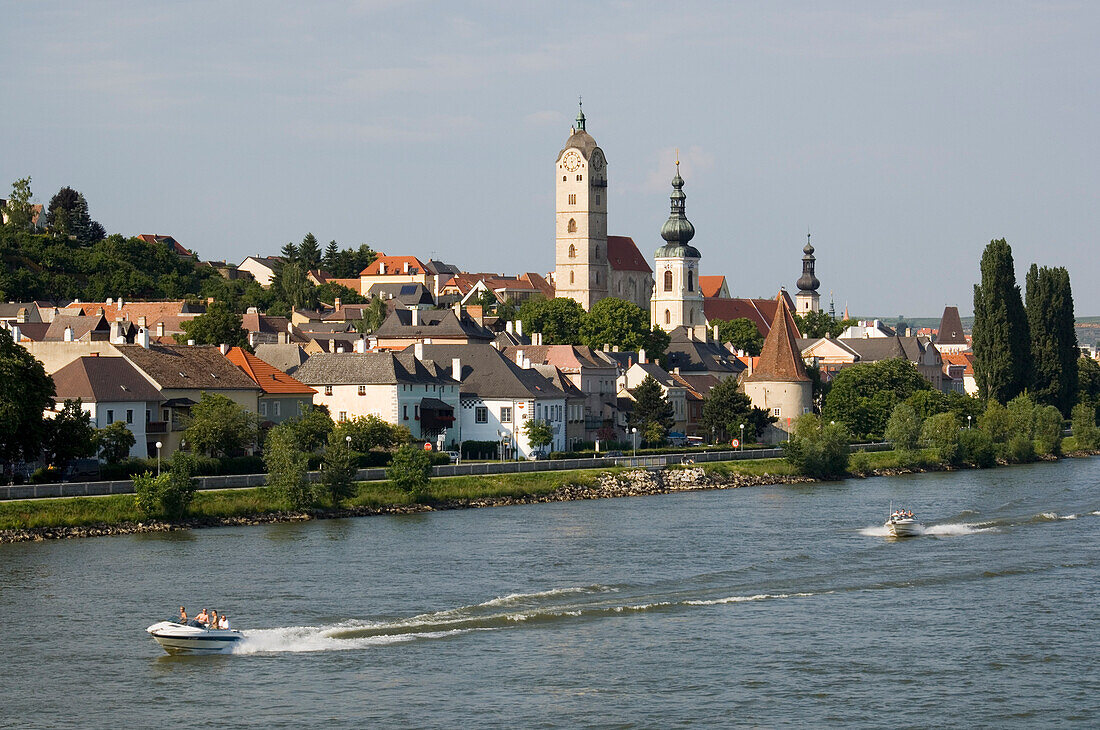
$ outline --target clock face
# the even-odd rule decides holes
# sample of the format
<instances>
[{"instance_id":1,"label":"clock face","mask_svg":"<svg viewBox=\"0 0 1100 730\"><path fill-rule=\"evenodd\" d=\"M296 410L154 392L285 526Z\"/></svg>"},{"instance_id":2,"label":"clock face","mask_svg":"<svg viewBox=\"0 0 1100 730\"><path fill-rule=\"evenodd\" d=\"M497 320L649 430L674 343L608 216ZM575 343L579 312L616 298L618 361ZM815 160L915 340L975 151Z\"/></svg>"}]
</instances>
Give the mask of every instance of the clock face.
<instances>
[{"instance_id":1,"label":"clock face","mask_svg":"<svg viewBox=\"0 0 1100 730\"><path fill-rule=\"evenodd\" d=\"M591 164L594 170L599 171L603 168L604 164L604 160L602 154L598 151L596 151L592 158Z\"/></svg>"},{"instance_id":2,"label":"clock face","mask_svg":"<svg viewBox=\"0 0 1100 730\"><path fill-rule=\"evenodd\" d=\"M580 168L582 163L582 159L579 153L575 151L570 151L565 156L563 162L565 169L570 172L574 172Z\"/></svg>"}]
</instances>

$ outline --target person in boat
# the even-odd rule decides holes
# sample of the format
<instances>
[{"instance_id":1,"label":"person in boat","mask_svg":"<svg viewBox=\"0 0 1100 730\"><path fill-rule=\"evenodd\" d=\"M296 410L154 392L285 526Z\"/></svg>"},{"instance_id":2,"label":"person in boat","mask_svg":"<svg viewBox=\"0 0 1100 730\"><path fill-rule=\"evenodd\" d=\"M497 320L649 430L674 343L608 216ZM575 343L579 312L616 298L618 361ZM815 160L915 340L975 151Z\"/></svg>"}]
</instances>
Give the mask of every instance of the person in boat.
<instances>
[{"instance_id":1,"label":"person in boat","mask_svg":"<svg viewBox=\"0 0 1100 730\"><path fill-rule=\"evenodd\" d=\"M207 625L209 622L209 616L207 612L207 609L203 608L202 610L195 618L196 621L203 625Z\"/></svg>"},{"instance_id":2,"label":"person in boat","mask_svg":"<svg viewBox=\"0 0 1100 730\"><path fill-rule=\"evenodd\" d=\"M222 614L219 620L217 628L223 630L229 630L230 626L229 621L226 614Z\"/></svg>"},{"instance_id":3,"label":"person in boat","mask_svg":"<svg viewBox=\"0 0 1100 730\"><path fill-rule=\"evenodd\" d=\"M209 628L213 629L217 629L219 621L218 618L218 614L216 610L212 610L209 622Z\"/></svg>"},{"instance_id":4,"label":"person in boat","mask_svg":"<svg viewBox=\"0 0 1100 730\"><path fill-rule=\"evenodd\" d=\"M179 610L179 623L186 625L188 620L185 608L184 606L181 606Z\"/></svg>"}]
</instances>

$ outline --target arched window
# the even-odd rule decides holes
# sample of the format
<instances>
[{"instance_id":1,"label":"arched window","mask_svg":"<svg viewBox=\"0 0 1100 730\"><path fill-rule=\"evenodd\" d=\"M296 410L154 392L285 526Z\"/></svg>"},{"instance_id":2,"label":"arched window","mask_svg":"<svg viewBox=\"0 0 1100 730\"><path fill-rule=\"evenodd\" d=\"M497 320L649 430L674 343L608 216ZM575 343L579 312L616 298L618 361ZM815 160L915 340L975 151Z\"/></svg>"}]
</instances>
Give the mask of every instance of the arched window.
<instances>
[{"instance_id":1,"label":"arched window","mask_svg":"<svg viewBox=\"0 0 1100 730\"><path fill-rule=\"evenodd\" d=\"M599 260L599 248L597 245L594 249L594 260L597 261Z\"/></svg>"},{"instance_id":2,"label":"arched window","mask_svg":"<svg viewBox=\"0 0 1100 730\"><path fill-rule=\"evenodd\" d=\"M570 219L568 223L568 232L573 233L577 232L577 224L575 219Z\"/></svg>"},{"instance_id":3,"label":"arched window","mask_svg":"<svg viewBox=\"0 0 1100 730\"><path fill-rule=\"evenodd\" d=\"M664 291L672 291L673 287L673 275L670 269L664 272L664 286L663 284Z\"/></svg>"},{"instance_id":4,"label":"arched window","mask_svg":"<svg viewBox=\"0 0 1100 730\"><path fill-rule=\"evenodd\" d=\"M665 311L665 324L670 324L671 322L671 317L670 312L667 308Z\"/></svg>"},{"instance_id":5,"label":"arched window","mask_svg":"<svg viewBox=\"0 0 1100 730\"><path fill-rule=\"evenodd\" d=\"M569 275L569 282L570 284L574 284L574 272L570 270Z\"/></svg>"},{"instance_id":6,"label":"arched window","mask_svg":"<svg viewBox=\"0 0 1100 730\"><path fill-rule=\"evenodd\" d=\"M576 249L574 245L570 243L568 254L569 258L575 258L576 256Z\"/></svg>"},{"instance_id":7,"label":"arched window","mask_svg":"<svg viewBox=\"0 0 1100 730\"><path fill-rule=\"evenodd\" d=\"M599 284L599 271L596 271L595 274L595 283L598 284Z\"/></svg>"},{"instance_id":8,"label":"arched window","mask_svg":"<svg viewBox=\"0 0 1100 730\"><path fill-rule=\"evenodd\" d=\"M688 312L688 324L694 324L693 319L693 310L689 309Z\"/></svg>"},{"instance_id":9,"label":"arched window","mask_svg":"<svg viewBox=\"0 0 1100 730\"><path fill-rule=\"evenodd\" d=\"M688 275L688 288L687 286L688 291L694 291L694 272L689 270Z\"/></svg>"}]
</instances>

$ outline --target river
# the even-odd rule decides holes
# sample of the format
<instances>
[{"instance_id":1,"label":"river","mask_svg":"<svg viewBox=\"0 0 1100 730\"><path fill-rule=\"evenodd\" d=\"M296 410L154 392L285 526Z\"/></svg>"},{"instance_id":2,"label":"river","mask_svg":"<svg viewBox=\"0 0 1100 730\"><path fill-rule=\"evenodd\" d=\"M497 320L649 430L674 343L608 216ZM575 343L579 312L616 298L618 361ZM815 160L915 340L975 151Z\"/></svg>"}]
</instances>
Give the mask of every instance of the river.
<instances>
[{"instance_id":1,"label":"river","mask_svg":"<svg viewBox=\"0 0 1100 730\"><path fill-rule=\"evenodd\" d=\"M423 514L0 545L0 727L508 727L858 726L1093 727L1099 725L1100 459L1073 459L1023 467ZM143 630L148 624L174 615L182 602L194 614L203 606L226 612L247 637L233 656L168 657ZM922 537L888 540L880 526L891 504L914 510L927 528Z\"/></svg>"}]
</instances>

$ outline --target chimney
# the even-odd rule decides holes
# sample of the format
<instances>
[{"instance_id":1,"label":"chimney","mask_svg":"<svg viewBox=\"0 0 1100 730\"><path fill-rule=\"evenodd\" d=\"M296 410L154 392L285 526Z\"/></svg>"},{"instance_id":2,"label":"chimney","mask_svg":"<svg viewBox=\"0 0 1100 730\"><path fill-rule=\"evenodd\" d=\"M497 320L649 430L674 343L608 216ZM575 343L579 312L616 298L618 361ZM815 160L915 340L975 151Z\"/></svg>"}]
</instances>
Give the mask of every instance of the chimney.
<instances>
[{"instance_id":1,"label":"chimney","mask_svg":"<svg viewBox=\"0 0 1100 730\"><path fill-rule=\"evenodd\" d=\"M229 349L229 345L223 343L219 345L219 349L222 355L226 355Z\"/></svg>"},{"instance_id":2,"label":"chimney","mask_svg":"<svg viewBox=\"0 0 1100 730\"><path fill-rule=\"evenodd\" d=\"M516 320L515 332L517 336L522 337L523 335L523 327L522 320Z\"/></svg>"},{"instance_id":3,"label":"chimney","mask_svg":"<svg viewBox=\"0 0 1100 730\"><path fill-rule=\"evenodd\" d=\"M293 325L291 321L288 321L287 326L287 331L288 335L293 333Z\"/></svg>"},{"instance_id":4,"label":"chimney","mask_svg":"<svg viewBox=\"0 0 1100 730\"><path fill-rule=\"evenodd\" d=\"M194 339L188 339L187 342L187 346L195 346L196 342Z\"/></svg>"},{"instance_id":5,"label":"chimney","mask_svg":"<svg viewBox=\"0 0 1100 730\"><path fill-rule=\"evenodd\" d=\"M604 343L603 348L602 347L603 352L609 352L610 350L610 346L608 343Z\"/></svg>"},{"instance_id":6,"label":"chimney","mask_svg":"<svg viewBox=\"0 0 1100 730\"><path fill-rule=\"evenodd\" d=\"M336 297L334 300L334 309L336 312L340 312L342 307L342 301L340 297Z\"/></svg>"},{"instance_id":7,"label":"chimney","mask_svg":"<svg viewBox=\"0 0 1100 730\"><path fill-rule=\"evenodd\" d=\"M253 306L254 307L248 307L246 310L246 314L258 314L258 308Z\"/></svg>"},{"instance_id":8,"label":"chimney","mask_svg":"<svg viewBox=\"0 0 1100 730\"><path fill-rule=\"evenodd\" d=\"M148 329L140 328L137 337L138 344L145 349L149 349L150 345ZM193 340L188 342L193 345Z\"/></svg>"},{"instance_id":9,"label":"chimney","mask_svg":"<svg viewBox=\"0 0 1100 730\"><path fill-rule=\"evenodd\" d=\"M22 307L18 309L16 321L21 324L26 323L27 317L27 311L25 307Z\"/></svg>"},{"instance_id":10,"label":"chimney","mask_svg":"<svg viewBox=\"0 0 1100 730\"><path fill-rule=\"evenodd\" d=\"M366 353L366 339L364 336L360 336L355 342L354 349L356 353Z\"/></svg>"},{"instance_id":11,"label":"chimney","mask_svg":"<svg viewBox=\"0 0 1100 730\"><path fill-rule=\"evenodd\" d=\"M385 275L386 273L386 266L384 261L380 261L379 264L379 274L381 275Z\"/></svg>"},{"instance_id":12,"label":"chimney","mask_svg":"<svg viewBox=\"0 0 1100 730\"><path fill-rule=\"evenodd\" d=\"M511 335L514 331L514 325L512 321L508 321L505 326L506 326L506 332Z\"/></svg>"},{"instance_id":13,"label":"chimney","mask_svg":"<svg viewBox=\"0 0 1100 730\"><path fill-rule=\"evenodd\" d=\"M680 373L680 367L678 366L673 368L673 373L677 375L681 374Z\"/></svg>"},{"instance_id":14,"label":"chimney","mask_svg":"<svg viewBox=\"0 0 1100 730\"><path fill-rule=\"evenodd\" d=\"M411 325L415 327L415 326L419 326L419 306L413 306L410 311L411 311Z\"/></svg>"},{"instance_id":15,"label":"chimney","mask_svg":"<svg viewBox=\"0 0 1100 730\"><path fill-rule=\"evenodd\" d=\"M63 340L66 342L73 342L73 331L70 326L66 326L63 333Z\"/></svg>"},{"instance_id":16,"label":"chimney","mask_svg":"<svg viewBox=\"0 0 1100 730\"><path fill-rule=\"evenodd\" d=\"M13 341L17 343L20 341L21 336L21 332L20 328L18 324L11 326L11 333Z\"/></svg>"},{"instance_id":17,"label":"chimney","mask_svg":"<svg viewBox=\"0 0 1100 730\"><path fill-rule=\"evenodd\" d=\"M207 305L211 305L214 303L215 299L212 297L207 297L206 302Z\"/></svg>"},{"instance_id":18,"label":"chimney","mask_svg":"<svg viewBox=\"0 0 1100 730\"><path fill-rule=\"evenodd\" d=\"M287 332L278 332L278 344L288 344L289 340L289 336Z\"/></svg>"},{"instance_id":19,"label":"chimney","mask_svg":"<svg viewBox=\"0 0 1100 730\"><path fill-rule=\"evenodd\" d=\"M247 339L249 346L254 348L256 346L258 339L258 332L252 331L247 332ZM158 323L158 328L160 327L161 323Z\"/></svg>"},{"instance_id":20,"label":"chimney","mask_svg":"<svg viewBox=\"0 0 1100 730\"><path fill-rule=\"evenodd\" d=\"M638 350L638 360L639 364L647 364L647 359L646 352L644 348Z\"/></svg>"},{"instance_id":21,"label":"chimney","mask_svg":"<svg viewBox=\"0 0 1100 730\"><path fill-rule=\"evenodd\" d=\"M718 325L714 325L713 328L713 337L716 341L719 340L719 329Z\"/></svg>"},{"instance_id":22,"label":"chimney","mask_svg":"<svg viewBox=\"0 0 1100 730\"><path fill-rule=\"evenodd\" d=\"M525 358L524 357L525 354L523 349L518 349L516 352L516 364L522 367Z\"/></svg>"},{"instance_id":23,"label":"chimney","mask_svg":"<svg viewBox=\"0 0 1100 730\"><path fill-rule=\"evenodd\" d=\"M424 347L423 343L418 342L414 344L414 359L422 361L424 357Z\"/></svg>"},{"instance_id":24,"label":"chimney","mask_svg":"<svg viewBox=\"0 0 1100 730\"><path fill-rule=\"evenodd\" d=\"M522 365L523 369L530 369L531 367L531 362L530 358L524 356Z\"/></svg>"},{"instance_id":25,"label":"chimney","mask_svg":"<svg viewBox=\"0 0 1100 730\"><path fill-rule=\"evenodd\" d=\"M611 351L615 353L617 353L621 350L620 349L618 345L614 345L616 346L613 346Z\"/></svg>"},{"instance_id":26,"label":"chimney","mask_svg":"<svg viewBox=\"0 0 1100 730\"><path fill-rule=\"evenodd\" d=\"M122 309L124 305L124 301L122 297L121 296L117 298L117 307L120 311Z\"/></svg>"},{"instance_id":27,"label":"chimney","mask_svg":"<svg viewBox=\"0 0 1100 730\"><path fill-rule=\"evenodd\" d=\"M147 319L145 315L141 315L138 319L138 324L139 328L143 328L147 327Z\"/></svg>"},{"instance_id":28,"label":"chimney","mask_svg":"<svg viewBox=\"0 0 1100 730\"><path fill-rule=\"evenodd\" d=\"M110 333L109 338L111 343L116 344L124 344L124 338L122 332L122 318L118 317L110 326Z\"/></svg>"},{"instance_id":29,"label":"chimney","mask_svg":"<svg viewBox=\"0 0 1100 730\"><path fill-rule=\"evenodd\" d=\"M335 339L331 337L328 341L328 346L327 351L330 353L335 353L336 351Z\"/></svg>"},{"instance_id":30,"label":"chimney","mask_svg":"<svg viewBox=\"0 0 1100 730\"><path fill-rule=\"evenodd\" d=\"M156 337L160 338L165 336L165 324L161 321L156 322Z\"/></svg>"},{"instance_id":31,"label":"chimney","mask_svg":"<svg viewBox=\"0 0 1100 730\"><path fill-rule=\"evenodd\" d=\"M403 265L403 271L404 275L409 273L410 266L408 261L405 261Z\"/></svg>"},{"instance_id":32,"label":"chimney","mask_svg":"<svg viewBox=\"0 0 1100 730\"><path fill-rule=\"evenodd\" d=\"M345 348L343 346L339 346L335 349L338 354L342 354L345 352Z\"/></svg>"},{"instance_id":33,"label":"chimney","mask_svg":"<svg viewBox=\"0 0 1100 730\"><path fill-rule=\"evenodd\" d=\"M462 373L461 358L452 358L451 373L453 379L457 381L461 381L461 371Z\"/></svg>"},{"instance_id":34,"label":"chimney","mask_svg":"<svg viewBox=\"0 0 1100 730\"><path fill-rule=\"evenodd\" d=\"M111 306L113 303L113 299L110 297L108 297L105 302L107 306Z\"/></svg>"}]
</instances>

